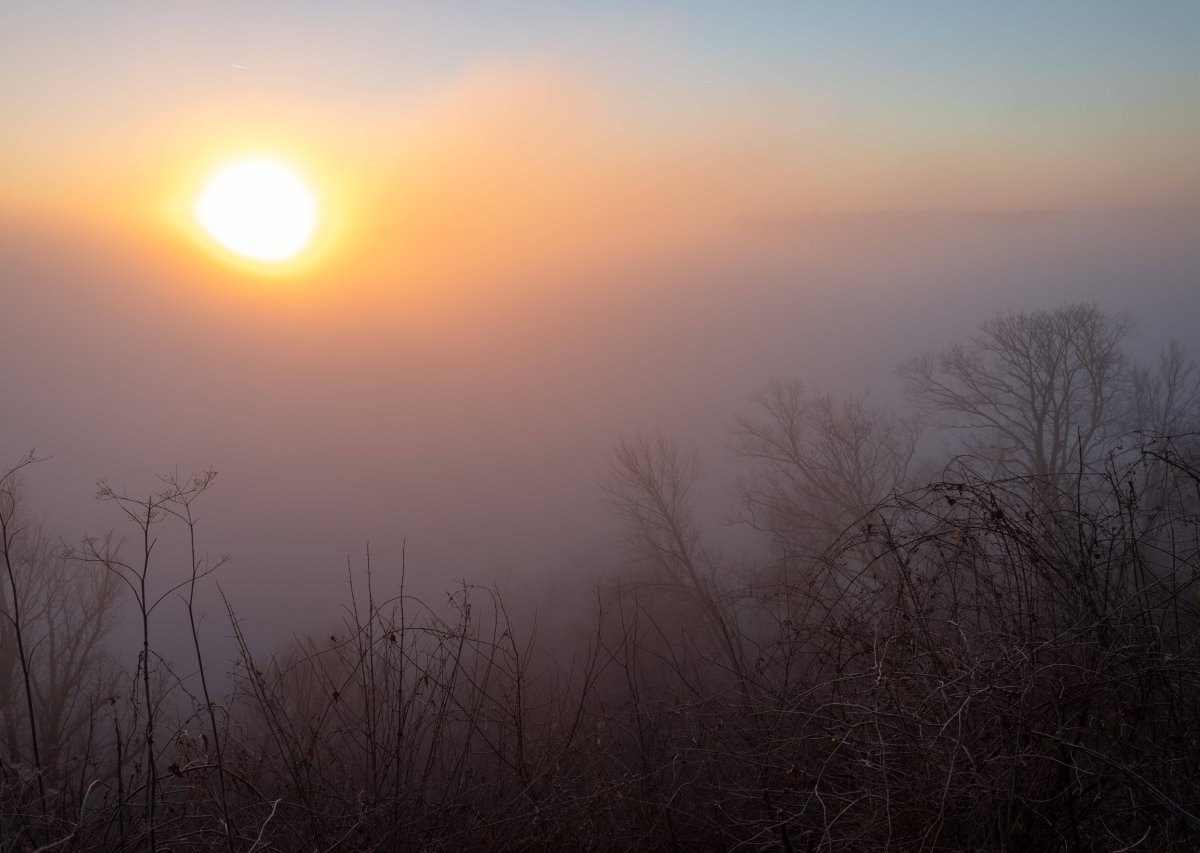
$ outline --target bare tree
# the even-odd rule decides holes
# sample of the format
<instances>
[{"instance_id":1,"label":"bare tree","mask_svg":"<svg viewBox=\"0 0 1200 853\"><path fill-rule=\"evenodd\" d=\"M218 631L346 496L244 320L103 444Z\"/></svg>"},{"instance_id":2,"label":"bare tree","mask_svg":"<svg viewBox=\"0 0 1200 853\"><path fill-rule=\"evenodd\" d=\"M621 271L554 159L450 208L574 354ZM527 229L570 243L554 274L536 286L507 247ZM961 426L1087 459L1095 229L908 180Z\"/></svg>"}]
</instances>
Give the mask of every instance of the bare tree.
<instances>
[{"instance_id":1,"label":"bare tree","mask_svg":"<svg viewBox=\"0 0 1200 853\"><path fill-rule=\"evenodd\" d=\"M5 581L0 594L0 737L11 760L31 760L45 768L56 766L68 746L74 744L84 731L96 701L111 694L117 668L104 648L104 641L115 626L118 614L118 585L114 578L68 559L44 524L29 517L17 478L21 465L0 479L0 525Z\"/></svg>"},{"instance_id":2,"label":"bare tree","mask_svg":"<svg viewBox=\"0 0 1200 853\"><path fill-rule=\"evenodd\" d=\"M645 583L682 595L694 607L702 622L716 639L722 655L733 672L741 677L742 669L736 622L729 598L721 588L716 559L701 543L694 519L694 506L691 493L701 471L698 455L680 449L673 441L660 434L653 437L640 436L621 441L614 453L611 474L604 486L616 515L623 523L626 535L634 553L650 571Z\"/></svg>"},{"instance_id":3,"label":"bare tree","mask_svg":"<svg viewBox=\"0 0 1200 853\"><path fill-rule=\"evenodd\" d=\"M1131 414L1133 418L1129 428L1164 436L1180 436L1200 430L1200 373L1195 362L1189 359L1182 344L1173 339L1161 352L1154 370L1136 366L1131 375L1132 396Z\"/></svg>"},{"instance_id":4,"label":"bare tree","mask_svg":"<svg viewBox=\"0 0 1200 853\"><path fill-rule=\"evenodd\" d=\"M850 524L907 481L921 431L920 424L883 409L869 406L864 398L852 397L839 401L829 394L807 395L800 382L774 382L754 398L756 414L738 419L734 432L734 451L752 462L752 472L739 486L750 525L767 532L785 556L819 553Z\"/></svg>"},{"instance_id":5,"label":"bare tree","mask_svg":"<svg viewBox=\"0 0 1200 853\"><path fill-rule=\"evenodd\" d=\"M31 452L0 476L0 653L0 800L15 811L16 819L10 826L0 815L8 839L27 833L31 838L48 837L57 805L52 799L77 772L84 773L95 758L94 725L98 709L113 693L118 669L103 646L117 619L117 585L102 574L69 561L44 524L30 517L21 488L20 474L38 459ZM43 819L40 829L26 822L36 809ZM3 783L10 779L19 780L14 790Z\"/></svg>"},{"instance_id":6,"label":"bare tree","mask_svg":"<svg viewBox=\"0 0 1200 853\"><path fill-rule=\"evenodd\" d=\"M1124 348L1133 324L1124 314L1109 315L1091 303L1078 303L1053 310L1002 314L984 322L976 334L936 354L926 353L904 362L899 368L913 400L945 417L947 425L970 433L969 448L998 463L1015 466L1018 472L1058 480L1070 469L1096 462L1106 441L1128 426L1132 368Z\"/></svg>"}]
</instances>

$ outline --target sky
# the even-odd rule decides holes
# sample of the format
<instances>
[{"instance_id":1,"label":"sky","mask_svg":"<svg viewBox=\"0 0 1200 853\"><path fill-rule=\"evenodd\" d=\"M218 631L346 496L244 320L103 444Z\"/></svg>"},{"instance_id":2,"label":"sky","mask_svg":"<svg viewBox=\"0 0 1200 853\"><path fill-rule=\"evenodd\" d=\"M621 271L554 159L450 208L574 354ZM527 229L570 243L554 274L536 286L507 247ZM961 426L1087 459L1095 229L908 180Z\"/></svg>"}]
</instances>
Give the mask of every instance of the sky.
<instances>
[{"instance_id":1,"label":"sky","mask_svg":"<svg viewBox=\"0 0 1200 853\"><path fill-rule=\"evenodd\" d=\"M657 168L683 154L688 180L705 187L720 174L760 206L802 209L998 209L1195 203L1200 192L1200 168L1193 153L1200 141L1200 62L1193 47L1200 10L1191 2L1123 3L706 3L502 4L209 2L201 4L49 2L6 10L0 106L9 121L1 144L8 215L42 205L88 218L100 195L139 186L128 206L150 205L225 147L272 143L320 161L343 182L404 187L433 134L457 134L461 144L482 146L513 109L530 133L605 172L632 164L595 160L594 145ZM570 139L555 138L554 124L575 119Z\"/></svg>"},{"instance_id":2,"label":"sky","mask_svg":"<svg viewBox=\"0 0 1200 853\"><path fill-rule=\"evenodd\" d=\"M342 588L346 556L371 552L392 568L407 540L411 580L432 591L459 577L584 576L612 559L598 486L620 436L662 428L705 450L714 523L721 522L731 463L723 454L727 427L772 377L894 399L893 365L920 349L959 339L992 313L1090 298L1138 317L1141 351L1192 331L1200 257L1200 3L822 3L123 3L46 1L5 8L0 37L0 281L0 454L12 459L33 446L52 457L29 476L39 506L68 536L118 523L90 500L97 479L144 490L157 472L217 467L208 546L233 557L225 584L256 606L272 600L288 625L319 621ZM321 224L311 252L280 270L238 263L199 234L190 210L209 173L244 156L279 157L307 176L321 202Z\"/></svg>"}]
</instances>

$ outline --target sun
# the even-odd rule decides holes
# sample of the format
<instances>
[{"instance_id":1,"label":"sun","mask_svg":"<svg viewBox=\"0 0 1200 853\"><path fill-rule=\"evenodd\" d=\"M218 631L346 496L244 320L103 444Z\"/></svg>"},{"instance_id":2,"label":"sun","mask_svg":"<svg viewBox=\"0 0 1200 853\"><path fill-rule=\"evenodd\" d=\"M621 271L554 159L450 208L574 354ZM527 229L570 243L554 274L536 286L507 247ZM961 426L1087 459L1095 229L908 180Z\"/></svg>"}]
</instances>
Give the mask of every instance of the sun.
<instances>
[{"instance_id":1,"label":"sun","mask_svg":"<svg viewBox=\"0 0 1200 853\"><path fill-rule=\"evenodd\" d=\"M216 242L234 254L249 260L276 265L294 259L309 246L317 227L319 216L317 197L299 174L280 162L267 158L245 159L222 167L208 178L192 210L197 223Z\"/></svg>"}]
</instances>

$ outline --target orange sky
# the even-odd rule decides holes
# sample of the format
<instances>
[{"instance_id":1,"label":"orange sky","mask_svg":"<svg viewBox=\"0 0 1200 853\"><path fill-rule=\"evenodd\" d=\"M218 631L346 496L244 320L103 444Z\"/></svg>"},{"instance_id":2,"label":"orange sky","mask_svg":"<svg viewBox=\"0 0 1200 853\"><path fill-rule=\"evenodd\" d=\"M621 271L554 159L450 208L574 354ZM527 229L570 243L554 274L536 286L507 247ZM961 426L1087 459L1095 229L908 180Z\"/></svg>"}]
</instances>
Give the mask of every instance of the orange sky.
<instances>
[{"instance_id":1,"label":"orange sky","mask_svg":"<svg viewBox=\"0 0 1200 853\"><path fill-rule=\"evenodd\" d=\"M198 35L182 39L173 54L166 29L156 38L111 28L94 37L95 81L88 78L88 37L64 38L41 55L25 44L11 63L30 62L29 85L9 95L14 122L0 143L0 219L76 226L111 233L184 266L212 263L193 238L189 208L205 175L223 162L251 154L278 155L307 173L323 198L325 227L311 261L342 274L383 267L395 275L458 276L475 270L534 270L616 253L669 253L727 238L746 223L808 211L1089 208L1187 204L1200 199L1200 167L1193 153L1200 119L1170 107L1171 89L1157 106L1115 90L1111 111L1082 97L1032 107L1000 99L982 84L976 97L927 82L891 102L870 89L851 100L845 80L832 85L802 73L765 80L747 72L686 80L678 76L705 56L700 35L651 17L650 30L666 41L652 47L629 35L609 39L630 60L623 70L598 59L595 43L574 62L554 50L526 51L496 45L456 67L366 86L349 78L340 86L335 56L324 56L325 66L300 60L318 37L295 22L274 23L299 29L258 66L253 51L226 50L202 76L187 64L204 43ZM63 48L63 71L48 75L39 69L56 57ZM1071 85L1093 97L1105 80ZM1108 113L1127 107L1129 122L1113 121ZM349 38L335 30L326 35L332 44Z\"/></svg>"}]
</instances>

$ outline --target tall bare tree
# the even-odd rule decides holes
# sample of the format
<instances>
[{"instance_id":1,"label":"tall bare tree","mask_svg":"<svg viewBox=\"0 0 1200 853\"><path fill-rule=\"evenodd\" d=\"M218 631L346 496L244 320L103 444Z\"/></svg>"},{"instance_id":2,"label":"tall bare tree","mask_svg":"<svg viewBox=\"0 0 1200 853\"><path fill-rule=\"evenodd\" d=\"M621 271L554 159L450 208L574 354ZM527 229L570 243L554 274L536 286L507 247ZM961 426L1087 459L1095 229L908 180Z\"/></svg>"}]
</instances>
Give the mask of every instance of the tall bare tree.
<instances>
[{"instance_id":1,"label":"tall bare tree","mask_svg":"<svg viewBox=\"0 0 1200 853\"><path fill-rule=\"evenodd\" d=\"M901 364L899 370L915 402L944 416L947 425L969 433L968 447L988 458L1015 468L1017 472L1058 481L1069 470L1095 462L1107 440L1129 427L1132 368L1124 347L1133 326L1126 314L1105 314L1093 303L1076 303L1053 310L1001 314L983 322L976 334L935 354L925 353Z\"/></svg>"},{"instance_id":2,"label":"tall bare tree","mask_svg":"<svg viewBox=\"0 0 1200 853\"><path fill-rule=\"evenodd\" d=\"M869 406L864 398L852 397L839 400L828 394L808 395L800 382L774 382L754 398L756 413L739 419L734 430L734 451L752 462L752 472L739 485L750 524L768 533L783 555L814 554L823 550L850 524L907 481L921 431L920 424L884 409Z\"/></svg>"}]
</instances>

